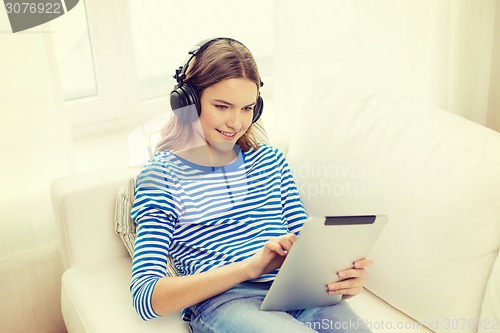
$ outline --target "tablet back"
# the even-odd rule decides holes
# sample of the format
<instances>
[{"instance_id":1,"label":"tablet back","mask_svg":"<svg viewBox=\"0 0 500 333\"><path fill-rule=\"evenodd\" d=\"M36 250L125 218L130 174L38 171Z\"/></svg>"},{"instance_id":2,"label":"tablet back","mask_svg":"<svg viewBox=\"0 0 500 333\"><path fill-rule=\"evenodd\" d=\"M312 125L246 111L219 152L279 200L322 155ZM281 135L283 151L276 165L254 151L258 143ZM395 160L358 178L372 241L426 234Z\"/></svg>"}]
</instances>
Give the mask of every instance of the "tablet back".
<instances>
[{"instance_id":1,"label":"tablet back","mask_svg":"<svg viewBox=\"0 0 500 333\"><path fill-rule=\"evenodd\" d=\"M284 262L261 306L261 310L278 310L285 311L337 304L341 299L341 295L329 295L325 284L338 280L337 272L353 267L353 262L366 257L387 221L387 216L364 216L311 217L305 222L297 239Z\"/></svg>"}]
</instances>

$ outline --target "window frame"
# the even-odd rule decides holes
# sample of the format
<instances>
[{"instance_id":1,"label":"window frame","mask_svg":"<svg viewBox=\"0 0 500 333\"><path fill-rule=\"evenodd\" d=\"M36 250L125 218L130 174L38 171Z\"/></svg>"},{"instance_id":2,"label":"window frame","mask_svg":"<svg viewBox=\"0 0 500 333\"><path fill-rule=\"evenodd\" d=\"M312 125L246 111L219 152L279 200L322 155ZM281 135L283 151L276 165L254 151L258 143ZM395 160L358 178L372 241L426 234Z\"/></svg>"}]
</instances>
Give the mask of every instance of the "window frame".
<instances>
[{"instance_id":1,"label":"window frame","mask_svg":"<svg viewBox=\"0 0 500 333\"><path fill-rule=\"evenodd\" d=\"M141 100L140 84L137 72L129 1L120 0L84 0L80 5L85 5L88 31L94 70L96 89L96 95L69 100L64 103L70 125L74 136L78 136L100 131L136 126L150 119L170 111L168 93L164 96ZM263 77L266 87L263 96L271 101L273 94L273 75Z\"/></svg>"},{"instance_id":2,"label":"window frame","mask_svg":"<svg viewBox=\"0 0 500 333\"><path fill-rule=\"evenodd\" d=\"M88 127L87 130L99 123L106 122L119 119L118 123L123 126L141 122L165 112L165 107L168 101L166 96L143 101L139 97L139 89L135 62L134 49L128 1L118 0L95 1L89 0L81 3L86 6L87 24L91 47L97 95L66 101L65 106L71 127Z\"/></svg>"}]
</instances>

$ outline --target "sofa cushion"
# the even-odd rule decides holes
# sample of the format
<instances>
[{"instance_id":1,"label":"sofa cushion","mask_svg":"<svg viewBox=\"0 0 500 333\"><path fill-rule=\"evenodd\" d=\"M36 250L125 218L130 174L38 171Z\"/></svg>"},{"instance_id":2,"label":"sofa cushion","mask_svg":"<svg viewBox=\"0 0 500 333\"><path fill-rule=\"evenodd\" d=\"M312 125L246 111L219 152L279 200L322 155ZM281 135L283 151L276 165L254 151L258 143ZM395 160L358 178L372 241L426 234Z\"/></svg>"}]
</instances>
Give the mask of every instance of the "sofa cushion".
<instances>
[{"instance_id":1,"label":"sofa cushion","mask_svg":"<svg viewBox=\"0 0 500 333\"><path fill-rule=\"evenodd\" d=\"M291 139L287 156L306 209L312 215L387 214L390 220L370 255L375 259L375 265L369 269L367 288L421 323L438 323L437 332L456 331L453 325L461 325L460 332L473 332L475 327L468 322L479 318L485 287L498 252L500 241L500 134L437 108L429 106L371 87L334 81L317 83L304 102L295 101L304 111L299 114L296 123L301 127Z\"/></svg>"},{"instance_id":2,"label":"sofa cushion","mask_svg":"<svg viewBox=\"0 0 500 333\"><path fill-rule=\"evenodd\" d=\"M362 290L364 291L354 297L347 300L352 309L359 315L361 319L373 333L384 332L424 333L433 332L423 324L404 314L368 290ZM429 326L433 327L433 322Z\"/></svg>"},{"instance_id":3,"label":"sofa cushion","mask_svg":"<svg viewBox=\"0 0 500 333\"><path fill-rule=\"evenodd\" d=\"M130 213L134 198L134 193L137 181L137 177L132 177L127 182L120 186L116 200L114 220L115 222L115 231L121 238L125 246L131 257L132 257L134 252L135 232L135 225L131 218Z\"/></svg>"}]
</instances>

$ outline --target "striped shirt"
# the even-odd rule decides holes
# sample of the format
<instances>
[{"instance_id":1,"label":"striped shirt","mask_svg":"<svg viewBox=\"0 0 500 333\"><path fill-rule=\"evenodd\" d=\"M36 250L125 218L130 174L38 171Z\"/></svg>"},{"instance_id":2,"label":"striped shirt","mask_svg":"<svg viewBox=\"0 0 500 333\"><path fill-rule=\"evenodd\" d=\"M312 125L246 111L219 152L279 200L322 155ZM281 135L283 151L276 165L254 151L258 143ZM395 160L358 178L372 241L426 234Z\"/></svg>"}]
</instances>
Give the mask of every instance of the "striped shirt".
<instances>
[{"instance_id":1,"label":"striped shirt","mask_svg":"<svg viewBox=\"0 0 500 333\"><path fill-rule=\"evenodd\" d=\"M152 307L152 295L156 282L166 275L168 255L173 258L179 275L189 275L205 271L249 258L271 238L291 233L298 234L306 215L288 165L283 154L277 149L261 144L257 150L242 151L236 146L237 158L233 163L220 167L202 166L188 161L170 152L160 151L145 166L138 179L131 215L136 225L136 239L132 270L131 292L134 306L142 319L147 320L158 317ZM274 280L277 270L253 280L259 282ZM185 310L182 315L185 320L190 321L190 312Z\"/></svg>"}]
</instances>

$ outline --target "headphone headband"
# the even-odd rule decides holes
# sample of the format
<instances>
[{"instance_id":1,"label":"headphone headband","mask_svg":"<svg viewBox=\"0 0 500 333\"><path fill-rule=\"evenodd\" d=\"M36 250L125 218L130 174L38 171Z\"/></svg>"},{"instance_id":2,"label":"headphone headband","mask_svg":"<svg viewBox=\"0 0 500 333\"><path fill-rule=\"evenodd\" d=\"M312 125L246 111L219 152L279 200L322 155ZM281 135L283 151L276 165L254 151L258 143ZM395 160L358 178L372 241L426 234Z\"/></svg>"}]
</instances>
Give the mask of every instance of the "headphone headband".
<instances>
[{"instance_id":1,"label":"headphone headband","mask_svg":"<svg viewBox=\"0 0 500 333\"><path fill-rule=\"evenodd\" d=\"M206 49L212 42L219 40L227 40L237 42L242 45L244 45L237 40L230 38L218 37L216 38L211 38L203 40L197 43L188 53L188 55L184 62L184 64L177 69L175 71L173 78L175 78L177 82L177 85L182 84L186 76L186 73L190 63L195 56L199 53Z\"/></svg>"}]
</instances>

